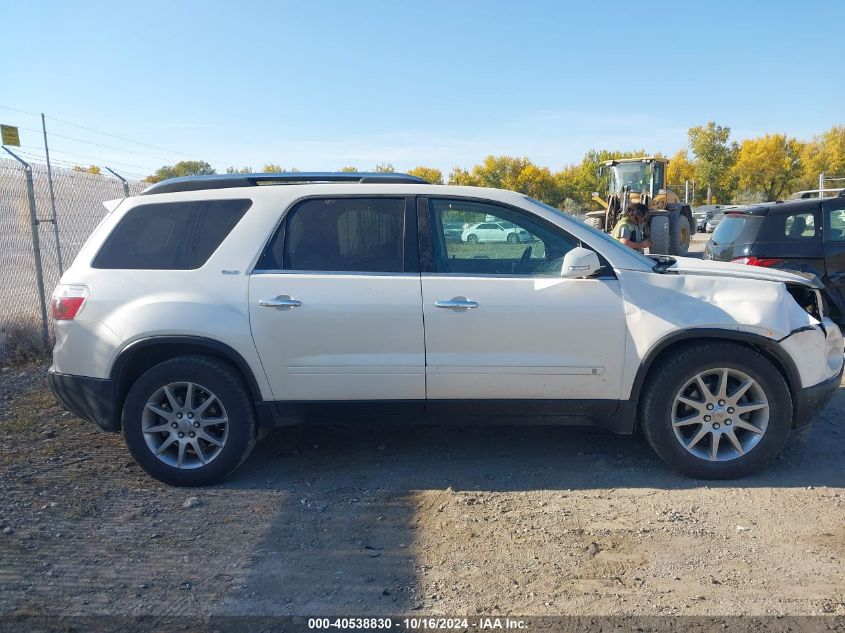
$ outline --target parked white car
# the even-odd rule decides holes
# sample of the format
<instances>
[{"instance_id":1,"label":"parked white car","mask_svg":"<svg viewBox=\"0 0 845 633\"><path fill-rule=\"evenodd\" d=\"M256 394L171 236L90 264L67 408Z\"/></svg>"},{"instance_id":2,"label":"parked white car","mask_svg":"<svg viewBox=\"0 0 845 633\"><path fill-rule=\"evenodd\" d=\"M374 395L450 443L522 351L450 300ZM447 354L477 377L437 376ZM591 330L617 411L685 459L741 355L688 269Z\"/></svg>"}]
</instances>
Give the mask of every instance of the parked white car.
<instances>
[{"instance_id":1,"label":"parked white car","mask_svg":"<svg viewBox=\"0 0 845 633\"><path fill-rule=\"evenodd\" d=\"M467 227L463 230L461 238L463 242L472 244L504 242L516 244L533 241L533 236L523 229L508 222L480 222Z\"/></svg>"},{"instance_id":2,"label":"parked white car","mask_svg":"<svg viewBox=\"0 0 845 633\"><path fill-rule=\"evenodd\" d=\"M794 427L808 423L839 386L844 344L838 327L826 317L815 282L783 271L682 258L646 257L559 211L517 192L429 184L402 174L297 174L228 175L174 179L151 186L143 195L105 203L109 212L62 277L52 299L56 341L49 378L53 391L69 409L109 431L122 432L133 458L152 476L174 485L198 485L222 479L248 456L260 428L322 420L365 423L384 415L406 424L419 421L501 423L524 417L540 423L597 425L621 434L640 430L660 457L684 474L708 478L737 477L758 469L780 452ZM445 238L448 227L470 218L475 227L494 216L533 237L522 249L493 249Z\"/></svg>"}]
</instances>

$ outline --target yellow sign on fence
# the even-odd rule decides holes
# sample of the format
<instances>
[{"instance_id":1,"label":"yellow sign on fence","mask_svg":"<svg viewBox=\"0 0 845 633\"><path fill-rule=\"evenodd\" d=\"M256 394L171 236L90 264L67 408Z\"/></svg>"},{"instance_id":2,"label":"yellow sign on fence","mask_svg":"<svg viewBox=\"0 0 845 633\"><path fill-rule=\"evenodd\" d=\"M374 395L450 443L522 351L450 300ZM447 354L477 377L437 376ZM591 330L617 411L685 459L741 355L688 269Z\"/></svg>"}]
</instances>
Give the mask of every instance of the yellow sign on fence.
<instances>
[{"instance_id":1,"label":"yellow sign on fence","mask_svg":"<svg viewBox=\"0 0 845 633\"><path fill-rule=\"evenodd\" d=\"M2 144L12 146L20 146L19 133L18 128L14 126L4 125L0 125L0 134L2 134Z\"/></svg>"}]
</instances>

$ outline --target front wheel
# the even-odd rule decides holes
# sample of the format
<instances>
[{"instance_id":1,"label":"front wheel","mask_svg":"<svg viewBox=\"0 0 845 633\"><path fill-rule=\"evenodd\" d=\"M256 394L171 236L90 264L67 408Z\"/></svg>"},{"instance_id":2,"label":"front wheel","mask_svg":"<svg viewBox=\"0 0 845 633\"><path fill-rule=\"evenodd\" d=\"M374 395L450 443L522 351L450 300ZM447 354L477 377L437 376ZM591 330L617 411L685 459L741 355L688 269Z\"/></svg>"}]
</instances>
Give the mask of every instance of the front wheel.
<instances>
[{"instance_id":1,"label":"front wheel","mask_svg":"<svg viewBox=\"0 0 845 633\"><path fill-rule=\"evenodd\" d=\"M668 465L691 477L707 479L729 479L744 476L761 468L776 456L787 440L792 419L792 401L787 384L778 369L766 358L754 350L733 343L692 344L662 361L649 375L641 400L640 423L646 439L655 451Z\"/></svg>"},{"instance_id":2,"label":"front wheel","mask_svg":"<svg viewBox=\"0 0 845 633\"><path fill-rule=\"evenodd\" d=\"M168 360L147 370L128 391L123 410L123 434L131 454L147 473L165 483L177 486L199 486L219 481L235 469L250 454L256 438L256 424L250 396L239 376L227 365L215 359L201 356L186 356Z\"/></svg>"},{"instance_id":3,"label":"front wheel","mask_svg":"<svg viewBox=\"0 0 845 633\"><path fill-rule=\"evenodd\" d=\"M511 244L516 244L520 243L520 241L519 236L514 233L512 233L507 235L507 242Z\"/></svg>"},{"instance_id":4,"label":"front wheel","mask_svg":"<svg viewBox=\"0 0 845 633\"><path fill-rule=\"evenodd\" d=\"M479 240L478 241L478 237L474 234L471 234L467 236L466 241L468 244L477 244Z\"/></svg>"}]
</instances>

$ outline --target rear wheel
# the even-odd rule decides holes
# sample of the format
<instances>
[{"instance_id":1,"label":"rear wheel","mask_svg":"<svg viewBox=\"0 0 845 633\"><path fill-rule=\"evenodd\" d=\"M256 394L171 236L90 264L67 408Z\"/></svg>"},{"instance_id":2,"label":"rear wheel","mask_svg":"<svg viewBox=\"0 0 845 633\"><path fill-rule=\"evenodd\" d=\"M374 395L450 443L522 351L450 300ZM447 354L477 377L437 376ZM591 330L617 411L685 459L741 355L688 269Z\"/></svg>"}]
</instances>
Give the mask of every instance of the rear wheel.
<instances>
[{"instance_id":1,"label":"rear wheel","mask_svg":"<svg viewBox=\"0 0 845 633\"><path fill-rule=\"evenodd\" d=\"M146 472L160 481L177 486L199 486L221 480L236 468L251 452L256 436L256 425L250 397L239 376L224 363L208 357L186 356L166 361L148 370L134 384L127 395L123 412L123 434L131 454Z\"/></svg>"},{"instance_id":2,"label":"rear wheel","mask_svg":"<svg viewBox=\"0 0 845 633\"><path fill-rule=\"evenodd\" d=\"M663 361L650 374L641 400L640 421L646 440L666 463L688 476L707 479L726 479L744 476L762 467L777 455L787 440L792 419L792 401L788 387L783 377L770 361L755 351L733 343L693 344Z\"/></svg>"},{"instance_id":3,"label":"rear wheel","mask_svg":"<svg viewBox=\"0 0 845 633\"><path fill-rule=\"evenodd\" d=\"M520 242L519 236L514 233L509 233L506 239L508 243L512 244L516 244Z\"/></svg>"}]
</instances>

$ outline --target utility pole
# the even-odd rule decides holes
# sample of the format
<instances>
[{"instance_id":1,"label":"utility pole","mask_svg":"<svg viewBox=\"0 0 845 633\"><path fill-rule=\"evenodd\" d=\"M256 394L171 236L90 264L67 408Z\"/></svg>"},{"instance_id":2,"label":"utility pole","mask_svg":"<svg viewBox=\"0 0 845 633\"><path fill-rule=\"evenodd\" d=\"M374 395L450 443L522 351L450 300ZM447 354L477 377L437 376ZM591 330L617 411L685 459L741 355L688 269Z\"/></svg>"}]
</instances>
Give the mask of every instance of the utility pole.
<instances>
[{"instance_id":1,"label":"utility pole","mask_svg":"<svg viewBox=\"0 0 845 633\"><path fill-rule=\"evenodd\" d=\"M712 201L712 191L711 186L708 182L707 189L707 205L711 205Z\"/></svg>"},{"instance_id":2,"label":"utility pole","mask_svg":"<svg viewBox=\"0 0 845 633\"><path fill-rule=\"evenodd\" d=\"M59 274L59 278L63 273L63 267L59 234L57 223L57 218L55 197L52 178L52 172L47 137L45 117L44 113L41 113L43 135L48 177L48 184L51 203L51 221L53 225L53 229L56 248L56 252Z\"/></svg>"},{"instance_id":3,"label":"utility pole","mask_svg":"<svg viewBox=\"0 0 845 633\"><path fill-rule=\"evenodd\" d=\"M825 174L824 172L820 172L819 177L819 198L823 197L823 192L825 184Z\"/></svg>"}]
</instances>

